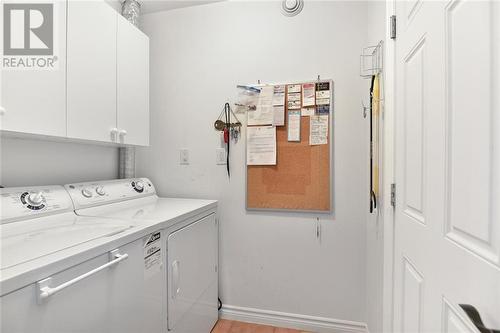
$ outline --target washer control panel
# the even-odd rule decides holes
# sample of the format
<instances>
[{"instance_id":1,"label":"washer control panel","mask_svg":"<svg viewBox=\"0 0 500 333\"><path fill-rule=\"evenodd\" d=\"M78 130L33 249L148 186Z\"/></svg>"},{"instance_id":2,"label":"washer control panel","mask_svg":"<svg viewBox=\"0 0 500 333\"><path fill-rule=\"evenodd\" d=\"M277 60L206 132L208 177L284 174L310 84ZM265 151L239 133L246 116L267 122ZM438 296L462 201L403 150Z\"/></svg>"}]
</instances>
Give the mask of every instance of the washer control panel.
<instances>
[{"instance_id":1,"label":"washer control panel","mask_svg":"<svg viewBox=\"0 0 500 333\"><path fill-rule=\"evenodd\" d=\"M156 193L155 189L151 181L146 178L135 178L131 179L127 179L69 184L65 185L66 190L68 191L72 199L76 209L86 208L131 199L153 195Z\"/></svg>"},{"instance_id":2,"label":"washer control panel","mask_svg":"<svg viewBox=\"0 0 500 333\"><path fill-rule=\"evenodd\" d=\"M14 220L19 220L30 217L32 218L38 215L47 215L53 213L58 213L73 210L72 202L66 190L61 186L36 186L32 187L0 188L1 207L0 214L1 223L8 222Z\"/></svg>"}]
</instances>

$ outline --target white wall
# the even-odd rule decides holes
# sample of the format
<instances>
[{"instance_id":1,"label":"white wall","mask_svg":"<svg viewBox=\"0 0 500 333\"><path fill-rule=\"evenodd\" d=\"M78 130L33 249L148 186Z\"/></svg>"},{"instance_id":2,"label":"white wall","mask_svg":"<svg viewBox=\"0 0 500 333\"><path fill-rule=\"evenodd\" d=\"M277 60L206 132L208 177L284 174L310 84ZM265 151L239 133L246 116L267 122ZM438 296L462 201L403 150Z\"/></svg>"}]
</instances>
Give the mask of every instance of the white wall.
<instances>
[{"instance_id":1,"label":"white wall","mask_svg":"<svg viewBox=\"0 0 500 333\"><path fill-rule=\"evenodd\" d=\"M1 138L0 143L1 152L0 185L7 187L30 185L44 185L108 179L116 179L118 172L118 149L113 147L99 146L84 144L45 141L41 139L31 139Z\"/></svg>"},{"instance_id":2,"label":"white wall","mask_svg":"<svg viewBox=\"0 0 500 333\"><path fill-rule=\"evenodd\" d=\"M367 234L366 239L366 294L367 323L371 333L382 332L383 288L383 220L381 214L383 209L379 206L384 203L381 201L382 193L378 200L379 208L376 214L367 214L366 230ZM367 34L367 45L375 45L381 40L385 39L386 18L385 7L385 1L370 1L368 4L368 15L366 24ZM371 80L367 79L364 96L365 104L369 106L369 88ZM380 137L380 149L382 149L382 143L383 137ZM382 87L385 79L382 75ZM383 188L382 182L379 189ZM369 122L367 116L367 124ZM370 140L368 135L367 140Z\"/></svg>"},{"instance_id":3,"label":"white wall","mask_svg":"<svg viewBox=\"0 0 500 333\"><path fill-rule=\"evenodd\" d=\"M151 37L151 147L137 151L137 175L151 177L162 196L213 198L220 200L221 233L220 246L220 293L224 304L359 321L366 321L365 279L366 267L366 218L368 182L366 171L366 121L362 118L360 108L363 83L359 76L359 52L366 42L366 4L362 2L308 1L299 17L289 18L281 15L279 2L225 2L145 15L142 19L143 30ZM232 146L231 155L232 178L228 180L224 166L215 166L215 148L220 145L220 137L212 126L226 101L234 102L237 83L284 82L316 79L317 74L335 80L334 175L334 215L324 215L292 213L246 212L245 207L245 179L244 140ZM191 163L187 166L179 165L179 148L189 148ZM322 227L321 242L316 239L315 217L320 216Z\"/></svg>"}]
</instances>

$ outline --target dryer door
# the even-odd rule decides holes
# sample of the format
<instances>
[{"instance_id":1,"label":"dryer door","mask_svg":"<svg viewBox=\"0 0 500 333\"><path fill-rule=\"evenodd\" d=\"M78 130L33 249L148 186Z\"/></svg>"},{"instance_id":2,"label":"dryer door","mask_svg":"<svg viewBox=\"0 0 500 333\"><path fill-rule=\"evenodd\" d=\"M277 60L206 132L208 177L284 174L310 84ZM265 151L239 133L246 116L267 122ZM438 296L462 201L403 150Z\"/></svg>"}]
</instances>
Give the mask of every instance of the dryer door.
<instances>
[{"instance_id":1,"label":"dryer door","mask_svg":"<svg viewBox=\"0 0 500 333\"><path fill-rule=\"evenodd\" d=\"M214 213L169 235L167 240L168 272L168 329L179 333L196 332L210 332L218 317L217 303L218 287L217 270L218 230Z\"/></svg>"}]
</instances>

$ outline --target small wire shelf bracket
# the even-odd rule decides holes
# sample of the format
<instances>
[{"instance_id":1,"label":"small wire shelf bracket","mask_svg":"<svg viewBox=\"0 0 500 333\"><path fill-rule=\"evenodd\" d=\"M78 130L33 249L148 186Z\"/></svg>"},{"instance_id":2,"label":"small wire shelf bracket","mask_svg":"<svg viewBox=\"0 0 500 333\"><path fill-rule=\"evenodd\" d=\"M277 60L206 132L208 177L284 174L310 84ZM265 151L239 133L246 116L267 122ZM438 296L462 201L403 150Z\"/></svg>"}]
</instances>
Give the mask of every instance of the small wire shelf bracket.
<instances>
[{"instance_id":1,"label":"small wire shelf bracket","mask_svg":"<svg viewBox=\"0 0 500 333\"><path fill-rule=\"evenodd\" d=\"M370 78L374 75L382 73L383 69L383 41L381 41L376 45L363 48L362 53L360 56L360 76L364 78Z\"/></svg>"}]
</instances>

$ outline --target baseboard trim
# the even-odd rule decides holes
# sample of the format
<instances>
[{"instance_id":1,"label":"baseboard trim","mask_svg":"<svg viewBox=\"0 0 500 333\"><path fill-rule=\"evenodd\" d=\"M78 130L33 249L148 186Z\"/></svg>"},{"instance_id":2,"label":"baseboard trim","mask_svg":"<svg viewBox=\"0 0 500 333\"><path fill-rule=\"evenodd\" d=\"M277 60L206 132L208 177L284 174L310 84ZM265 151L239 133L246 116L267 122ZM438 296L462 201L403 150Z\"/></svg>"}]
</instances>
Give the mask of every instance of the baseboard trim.
<instances>
[{"instance_id":1,"label":"baseboard trim","mask_svg":"<svg viewBox=\"0 0 500 333\"><path fill-rule=\"evenodd\" d=\"M220 318L239 321L277 326L287 328L297 329L320 333L368 333L367 325L365 323L328 318L289 313L251 308L228 305L223 305L220 314Z\"/></svg>"}]
</instances>

